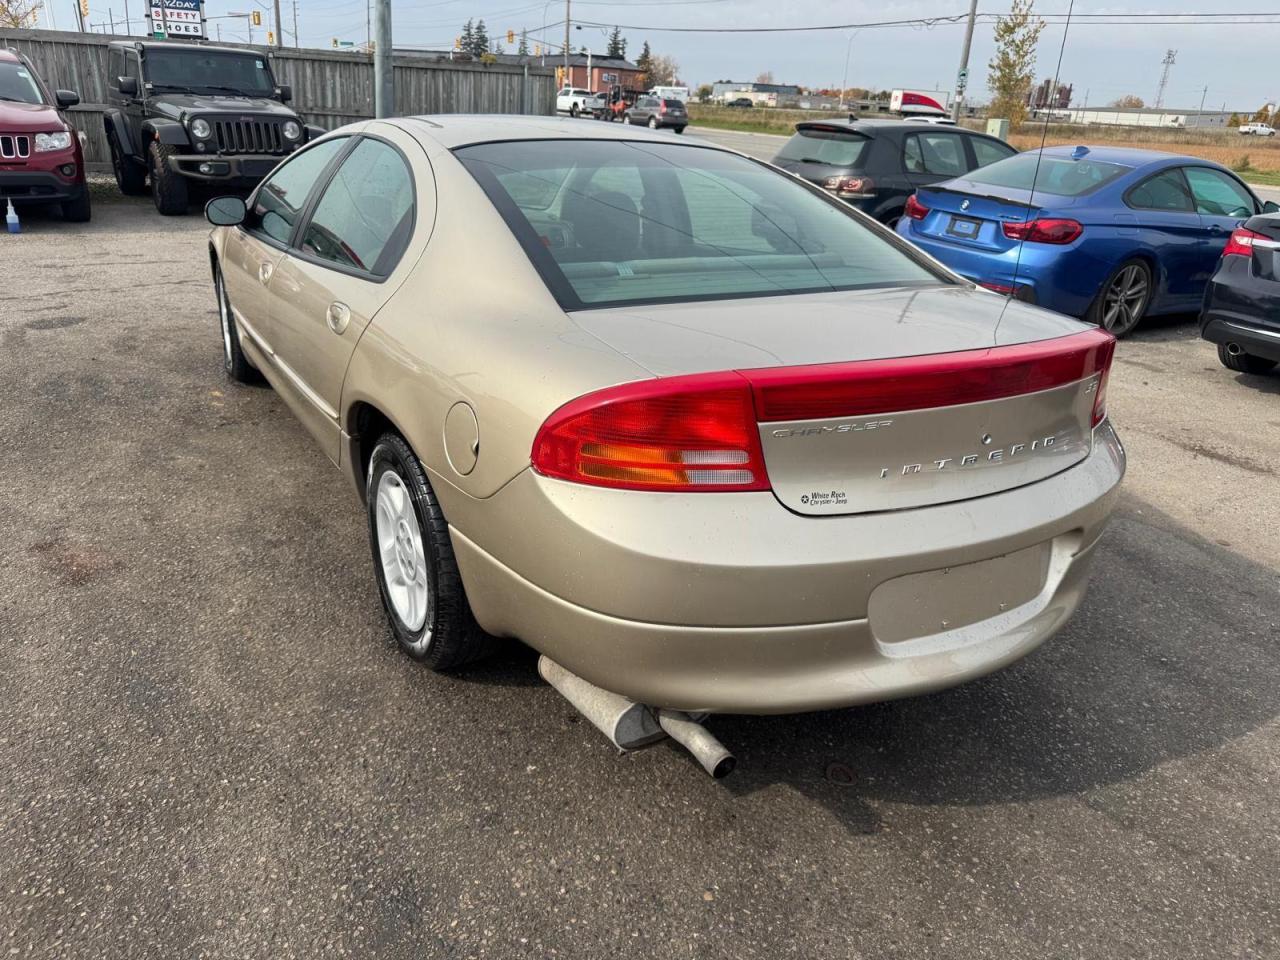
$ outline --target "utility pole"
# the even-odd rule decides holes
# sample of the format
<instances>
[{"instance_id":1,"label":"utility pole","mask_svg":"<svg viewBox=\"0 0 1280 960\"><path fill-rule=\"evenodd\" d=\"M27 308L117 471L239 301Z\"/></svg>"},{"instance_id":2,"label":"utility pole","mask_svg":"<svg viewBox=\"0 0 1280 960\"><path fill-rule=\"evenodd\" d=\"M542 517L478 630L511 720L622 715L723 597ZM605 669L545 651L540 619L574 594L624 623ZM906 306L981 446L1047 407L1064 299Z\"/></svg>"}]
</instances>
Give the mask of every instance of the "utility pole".
<instances>
[{"instance_id":1,"label":"utility pole","mask_svg":"<svg viewBox=\"0 0 1280 960\"><path fill-rule=\"evenodd\" d=\"M298 48L300 43L298 33L298 29L297 10L298 12L297 0L293 0L292 6L293 12L293 32L295 49Z\"/></svg>"},{"instance_id":2,"label":"utility pole","mask_svg":"<svg viewBox=\"0 0 1280 960\"><path fill-rule=\"evenodd\" d=\"M395 116L395 99L392 48L391 0L376 0L374 55L375 93L375 117L380 118Z\"/></svg>"},{"instance_id":3,"label":"utility pole","mask_svg":"<svg viewBox=\"0 0 1280 960\"><path fill-rule=\"evenodd\" d=\"M565 34L563 56L564 54L564 86L572 86L570 76L570 48L571 38L570 34L571 28L571 0L566 0L565 29Z\"/></svg>"},{"instance_id":4,"label":"utility pole","mask_svg":"<svg viewBox=\"0 0 1280 960\"><path fill-rule=\"evenodd\" d=\"M283 37L280 0L274 0L273 8L275 35L275 48L280 49L283 45Z\"/></svg>"},{"instance_id":5,"label":"utility pole","mask_svg":"<svg viewBox=\"0 0 1280 960\"><path fill-rule=\"evenodd\" d=\"M956 89L951 111L952 120L959 122L962 104L967 86L969 60L976 18L978 0L971 0L962 49L962 54L956 80Z\"/></svg>"},{"instance_id":6,"label":"utility pole","mask_svg":"<svg viewBox=\"0 0 1280 960\"><path fill-rule=\"evenodd\" d=\"M1196 125L1199 126L1203 125L1203 119L1204 105L1207 94L1207 84L1203 90Z\"/></svg>"},{"instance_id":7,"label":"utility pole","mask_svg":"<svg viewBox=\"0 0 1280 960\"><path fill-rule=\"evenodd\" d=\"M80 0L75 0L75 5L77 20L80 32L82 33L86 32L86 25L85 20L81 6Z\"/></svg>"}]
</instances>

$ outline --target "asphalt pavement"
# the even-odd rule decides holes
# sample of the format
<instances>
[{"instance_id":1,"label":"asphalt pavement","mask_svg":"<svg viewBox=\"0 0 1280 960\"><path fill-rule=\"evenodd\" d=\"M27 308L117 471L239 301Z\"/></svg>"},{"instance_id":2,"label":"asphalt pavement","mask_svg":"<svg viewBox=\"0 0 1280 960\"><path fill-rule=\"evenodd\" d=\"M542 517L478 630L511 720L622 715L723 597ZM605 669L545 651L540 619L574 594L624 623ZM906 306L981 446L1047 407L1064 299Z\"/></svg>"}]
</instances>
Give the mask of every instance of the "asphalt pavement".
<instances>
[{"instance_id":1,"label":"asphalt pavement","mask_svg":"<svg viewBox=\"0 0 1280 960\"><path fill-rule=\"evenodd\" d=\"M1186 317L1152 323L1120 346L1110 409L1132 457L1121 509L1099 549L1091 593L1067 629L1032 657L992 677L931 697L796 717L714 717L709 725L739 756L738 773L715 783L670 744L620 757L537 676L532 655L518 647L459 676L435 675L399 655L381 616L361 509L348 486L272 391L225 380L200 219L161 219L145 201L100 203L89 226L28 217L23 235L0 239L0 771L0 956L64 958L330 957L431 958L1273 958L1280 954L1280 529L1280 380L1226 372Z\"/></svg>"}]
</instances>

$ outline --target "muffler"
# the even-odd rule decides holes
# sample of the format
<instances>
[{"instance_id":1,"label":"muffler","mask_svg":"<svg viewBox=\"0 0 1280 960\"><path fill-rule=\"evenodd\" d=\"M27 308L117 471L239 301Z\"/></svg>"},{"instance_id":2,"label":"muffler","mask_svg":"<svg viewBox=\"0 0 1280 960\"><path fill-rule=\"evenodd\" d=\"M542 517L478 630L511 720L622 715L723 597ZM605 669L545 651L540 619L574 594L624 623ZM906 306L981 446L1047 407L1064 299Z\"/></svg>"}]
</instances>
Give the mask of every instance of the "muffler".
<instances>
[{"instance_id":1,"label":"muffler","mask_svg":"<svg viewBox=\"0 0 1280 960\"><path fill-rule=\"evenodd\" d=\"M627 751L650 745L668 736L687 748L703 768L716 779L726 777L736 767L736 758L701 724L700 719L679 711L654 709L592 684L543 655L538 660L538 673L620 750Z\"/></svg>"},{"instance_id":2,"label":"muffler","mask_svg":"<svg viewBox=\"0 0 1280 960\"><path fill-rule=\"evenodd\" d=\"M1226 350L1229 355L1233 357L1238 356L1243 353L1243 351L1239 344L1234 342L1230 342L1226 344Z\"/></svg>"}]
</instances>

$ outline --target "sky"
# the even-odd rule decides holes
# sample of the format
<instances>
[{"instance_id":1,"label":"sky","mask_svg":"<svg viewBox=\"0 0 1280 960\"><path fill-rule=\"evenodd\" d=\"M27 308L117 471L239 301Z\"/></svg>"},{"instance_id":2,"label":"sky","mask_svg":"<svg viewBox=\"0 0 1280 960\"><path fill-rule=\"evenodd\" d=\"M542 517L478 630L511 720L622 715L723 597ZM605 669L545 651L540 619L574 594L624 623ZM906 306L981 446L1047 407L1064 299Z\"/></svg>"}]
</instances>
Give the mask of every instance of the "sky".
<instances>
[{"instance_id":1,"label":"sky","mask_svg":"<svg viewBox=\"0 0 1280 960\"><path fill-rule=\"evenodd\" d=\"M747 34L662 32L657 27L785 27L963 16L969 7L965 0L854 0L800 3L778 0L571 0L575 45L604 50L607 30L590 24L622 25L632 57L647 39L654 52L673 56L680 66L680 78L692 86L723 79L748 81L769 70L776 81L815 87L839 87L848 64L848 85L882 90L902 86L953 91L964 31L963 23L798 33ZM1127 93L1154 104L1166 49L1177 50L1163 102L1171 108L1207 108L1250 109L1280 98L1280 72L1274 67L1280 46L1280 16L1271 14L1272 23L1142 23L1127 25L1074 20L1067 34L1059 80L1074 85L1074 104L1103 105ZM564 0L393 0L393 28L396 44L448 49L468 18L485 19L491 37L527 28L533 43L548 23L546 37L563 40ZM297 0L301 45L330 47L333 37L365 41L367 0ZM1155 5L1090 3L1080 0L1074 14L1134 14L1255 13L1266 9L1256 0L1228 0L1219 8L1182 0L1160 0ZM205 0L211 37L219 23L225 40L247 40L244 19L212 19L226 14L263 8L264 26L255 30L255 41L263 42L272 0ZM978 22L970 60L970 101L985 101L987 64L993 52L992 23ZM1044 29L1038 50L1037 75L1053 77L1065 26L1055 21ZM123 19L126 2L138 33L142 0L90 0L91 23ZM52 0L59 28L74 23L74 0ZM1036 9L1041 14L1065 14L1070 0L1037 0ZM281 0L287 39L290 43L294 0ZM983 0L978 10L996 14L1007 9L1008 0Z\"/></svg>"}]
</instances>

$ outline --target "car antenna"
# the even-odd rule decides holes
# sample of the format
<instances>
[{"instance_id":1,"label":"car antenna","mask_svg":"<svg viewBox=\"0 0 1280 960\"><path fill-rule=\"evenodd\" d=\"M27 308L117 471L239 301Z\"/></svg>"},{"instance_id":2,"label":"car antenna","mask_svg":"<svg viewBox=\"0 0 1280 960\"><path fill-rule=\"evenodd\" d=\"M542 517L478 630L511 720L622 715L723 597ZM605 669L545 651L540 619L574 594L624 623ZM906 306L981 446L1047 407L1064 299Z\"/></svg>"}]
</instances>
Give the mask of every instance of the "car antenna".
<instances>
[{"instance_id":1,"label":"car antenna","mask_svg":"<svg viewBox=\"0 0 1280 960\"><path fill-rule=\"evenodd\" d=\"M1034 196L1038 180L1040 166L1046 146L1049 121L1052 115L1052 109L1046 109L1042 129L1041 145L1037 154L1034 173L1028 199L1028 217L1034 208ZM1053 80L1050 96L1056 97L1059 85L1060 72L1075 0L1070 0L1065 20L1063 34ZM1025 232L1019 240L1010 290L995 329L998 330L1010 301L1016 297L1018 288L1018 278L1022 253L1027 240ZM1088 148L1082 145L1073 149L1072 158L1079 159L1088 152Z\"/></svg>"}]
</instances>

